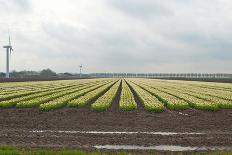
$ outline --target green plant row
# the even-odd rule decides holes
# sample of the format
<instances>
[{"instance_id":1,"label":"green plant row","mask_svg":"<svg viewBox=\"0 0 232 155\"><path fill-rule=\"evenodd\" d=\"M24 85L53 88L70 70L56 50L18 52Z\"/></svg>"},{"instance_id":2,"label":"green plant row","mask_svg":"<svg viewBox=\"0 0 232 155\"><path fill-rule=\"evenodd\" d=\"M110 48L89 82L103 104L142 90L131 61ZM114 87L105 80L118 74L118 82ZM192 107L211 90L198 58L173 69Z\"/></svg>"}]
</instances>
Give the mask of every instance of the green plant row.
<instances>
[{"instance_id":1,"label":"green plant row","mask_svg":"<svg viewBox=\"0 0 232 155\"><path fill-rule=\"evenodd\" d=\"M121 80L119 81L110 88L105 94L100 97L92 104L91 105L91 109L95 111L106 111L112 104L112 103L116 96L119 89L119 88L121 81Z\"/></svg>"},{"instance_id":2,"label":"green plant row","mask_svg":"<svg viewBox=\"0 0 232 155\"><path fill-rule=\"evenodd\" d=\"M97 89L87 93L84 95L76 99L69 101L67 105L70 107L82 107L88 104L89 104L105 93L115 82L116 81L109 83Z\"/></svg>"},{"instance_id":3,"label":"green plant row","mask_svg":"<svg viewBox=\"0 0 232 155\"><path fill-rule=\"evenodd\" d=\"M67 90L55 93L53 93L49 95L38 97L34 98L30 100L19 102L16 104L16 107L21 108L28 108L38 106L41 104L48 102L55 99L63 96L69 94L73 93L73 92L88 88L97 84L98 83L90 83L92 84L87 84L86 86L86 84L81 86L77 86L73 88L72 86L72 88L68 88Z\"/></svg>"},{"instance_id":4,"label":"green plant row","mask_svg":"<svg viewBox=\"0 0 232 155\"><path fill-rule=\"evenodd\" d=\"M1 87L0 95L8 94L9 93L13 93L17 91L21 91L32 90L44 88L46 88L47 85L42 85L42 84L38 86L37 84L35 85L33 85L29 84L31 85L24 84L26 85L18 86L13 86L13 85L9 87Z\"/></svg>"},{"instance_id":5,"label":"green plant row","mask_svg":"<svg viewBox=\"0 0 232 155\"><path fill-rule=\"evenodd\" d=\"M142 88L149 92L156 97L162 102L163 102L168 109L173 110L182 110L187 109L189 108L189 104L185 100L178 98L174 96L161 91L149 86L143 84L139 84Z\"/></svg>"},{"instance_id":6,"label":"green plant row","mask_svg":"<svg viewBox=\"0 0 232 155\"><path fill-rule=\"evenodd\" d=\"M49 81L35 82L13 83L0 83L0 101L2 97L2 101L6 95L10 96L19 94L20 93L25 93L31 91L45 90L50 89L54 89L58 87L68 87L74 85L86 83L90 83L95 81L106 81L110 79L103 79L105 80L99 79L93 79L89 80L76 80L58 81Z\"/></svg>"},{"instance_id":7,"label":"green plant row","mask_svg":"<svg viewBox=\"0 0 232 155\"><path fill-rule=\"evenodd\" d=\"M52 89L56 89L56 87L51 86L50 88L49 85L47 89L43 88L41 88L34 90L30 90L16 91L12 93L3 95L0 95L0 101L3 101L12 99L25 96L38 93L46 91ZM68 86L65 85L63 86L60 87L69 87L69 84Z\"/></svg>"},{"instance_id":8,"label":"green plant row","mask_svg":"<svg viewBox=\"0 0 232 155\"><path fill-rule=\"evenodd\" d=\"M167 93L175 96L184 100L189 103L190 106L196 109L203 110L214 111L219 110L219 106L214 102L206 100L201 99L190 95L185 93L180 90L181 91L166 89L161 89L163 88L159 89L162 90Z\"/></svg>"},{"instance_id":9,"label":"green plant row","mask_svg":"<svg viewBox=\"0 0 232 155\"><path fill-rule=\"evenodd\" d=\"M7 108L12 107L16 105L18 102L18 107L20 107L20 105L24 102L29 100L32 99L39 97L50 95L56 93L58 93L62 91L67 91L73 89L77 87L83 86L85 84L76 84L78 85L66 86L61 86L56 88L46 89L45 89L41 92L35 93L28 95L16 98L11 99L9 100L1 101L0 103L0 107L3 108ZM25 105L27 104L22 104Z\"/></svg>"},{"instance_id":10,"label":"green plant row","mask_svg":"<svg viewBox=\"0 0 232 155\"><path fill-rule=\"evenodd\" d=\"M189 85L183 84L179 85L181 84L170 84L169 83L168 88L179 89L184 90L190 92L194 92L199 93L200 91L200 94L210 96L217 97L223 99L232 101L232 92L228 90L222 89L216 89L216 87L211 88L210 86L204 86L193 84ZM156 86L156 84L153 85Z\"/></svg>"},{"instance_id":11,"label":"green plant row","mask_svg":"<svg viewBox=\"0 0 232 155\"><path fill-rule=\"evenodd\" d=\"M133 110L137 108L137 105L134 98L133 94L130 89L126 82L125 81L124 79L122 82L122 89L120 97L119 105L119 109L122 111L128 111Z\"/></svg>"},{"instance_id":12,"label":"green plant row","mask_svg":"<svg viewBox=\"0 0 232 155\"><path fill-rule=\"evenodd\" d=\"M141 83L143 83L157 90L168 94L184 100L193 108L201 110L215 111L220 109L222 108L226 108L230 109L231 107L231 101L228 99L223 99L219 97L224 95L231 96L230 92L226 91L209 89L205 88L201 88L197 87L199 85L197 84L193 84L197 82L187 82L191 84L192 85L186 85L186 83L180 81L176 82L170 81L165 82L161 82L157 80L150 80L149 82L145 80L134 80L134 82Z\"/></svg>"},{"instance_id":13,"label":"green plant row","mask_svg":"<svg viewBox=\"0 0 232 155\"><path fill-rule=\"evenodd\" d=\"M132 82L128 82L129 84L132 88L138 97L140 101L143 105L145 110L151 112L160 112L164 111L164 105L155 97L151 95L151 94L140 87Z\"/></svg>"},{"instance_id":14,"label":"green plant row","mask_svg":"<svg viewBox=\"0 0 232 155\"><path fill-rule=\"evenodd\" d=\"M228 99L228 100L213 96L210 94L205 94L205 93L203 90L202 93L199 93L199 91L192 90L186 89L181 89L185 92L184 93L198 98L209 101L210 102L212 102L218 105L219 108L226 109L231 109L232 107L232 101ZM176 90L175 88L174 90ZM179 91L178 89L177 91Z\"/></svg>"},{"instance_id":15,"label":"green plant row","mask_svg":"<svg viewBox=\"0 0 232 155\"><path fill-rule=\"evenodd\" d=\"M5 95L14 94L15 93L28 91L33 90L37 90L34 88L27 88L29 89L25 88L15 88L13 89L5 89L0 91L0 95L1 97Z\"/></svg>"},{"instance_id":16,"label":"green plant row","mask_svg":"<svg viewBox=\"0 0 232 155\"><path fill-rule=\"evenodd\" d=\"M25 85L18 87L13 87L5 88L5 89L0 91L0 96L4 97L2 96L6 95L11 94L11 95L16 94L20 92L21 93L29 91L34 91L39 90L50 89L60 87L66 86L62 84L55 84L51 83L49 84L39 84L29 85ZM67 84L66 85L67 87Z\"/></svg>"},{"instance_id":17,"label":"green plant row","mask_svg":"<svg viewBox=\"0 0 232 155\"><path fill-rule=\"evenodd\" d=\"M39 93L43 91L42 89L38 90L32 90L26 91L18 92L11 94L4 95L0 95L0 101L8 100L11 99L24 96L32 94Z\"/></svg>"},{"instance_id":18,"label":"green plant row","mask_svg":"<svg viewBox=\"0 0 232 155\"><path fill-rule=\"evenodd\" d=\"M232 92L232 87L230 85L226 84L223 84L227 86L225 87L226 86L221 86L217 84L219 83L210 84L212 85L206 84L208 85L199 83L197 86L197 87L210 89L213 90L217 90L228 91ZM192 86L196 87L196 84L189 84Z\"/></svg>"},{"instance_id":19,"label":"green plant row","mask_svg":"<svg viewBox=\"0 0 232 155\"><path fill-rule=\"evenodd\" d=\"M189 92L194 92L192 93L196 92L197 93L202 92L200 93L208 96L217 97L225 100L229 100L232 101L232 92L225 90L219 90L204 88L197 88L187 87L183 87L182 90L185 90ZM178 86L177 88L179 88Z\"/></svg>"},{"instance_id":20,"label":"green plant row","mask_svg":"<svg viewBox=\"0 0 232 155\"><path fill-rule=\"evenodd\" d=\"M80 89L78 89L74 91L73 92L55 99L43 104L40 104L39 108L44 111L46 111L59 108L64 107L69 101L77 98L91 91L93 91L98 88L104 85L106 83L101 84L93 85L95 86L90 85L85 87L86 88Z\"/></svg>"}]
</instances>

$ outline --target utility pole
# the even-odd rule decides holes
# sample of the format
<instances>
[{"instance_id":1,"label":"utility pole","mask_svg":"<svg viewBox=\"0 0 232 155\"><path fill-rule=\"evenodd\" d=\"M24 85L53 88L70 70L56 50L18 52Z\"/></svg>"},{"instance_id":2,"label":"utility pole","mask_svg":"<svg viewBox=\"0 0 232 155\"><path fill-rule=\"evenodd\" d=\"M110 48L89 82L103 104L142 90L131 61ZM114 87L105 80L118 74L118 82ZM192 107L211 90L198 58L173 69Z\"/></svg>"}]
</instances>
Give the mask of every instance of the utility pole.
<instances>
[{"instance_id":1,"label":"utility pole","mask_svg":"<svg viewBox=\"0 0 232 155\"><path fill-rule=\"evenodd\" d=\"M82 65L79 66L80 70L80 74L79 72L80 78L82 78Z\"/></svg>"}]
</instances>

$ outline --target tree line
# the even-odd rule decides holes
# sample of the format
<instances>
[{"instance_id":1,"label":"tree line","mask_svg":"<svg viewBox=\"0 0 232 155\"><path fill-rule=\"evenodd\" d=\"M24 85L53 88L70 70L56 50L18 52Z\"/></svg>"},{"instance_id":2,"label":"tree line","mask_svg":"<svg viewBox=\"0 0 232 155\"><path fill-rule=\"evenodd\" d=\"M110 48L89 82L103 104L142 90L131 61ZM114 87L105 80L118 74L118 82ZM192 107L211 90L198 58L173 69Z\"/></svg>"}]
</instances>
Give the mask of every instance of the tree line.
<instances>
[{"instance_id":1,"label":"tree line","mask_svg":"<svg viewBox=\"0 0 232 155\"><path fill-rule=\"evenodd\" d=\"M14 71L10 72L10 77L13 78L48 78L65 77L80 77L80 75L79 74L69 73L68 72L62 73L57 73L54 71L48 68L49 69L44 69L40 71L28 71L26 70L22 71L18 71L12 70ZM5 73L1 72L0 73L0 78L4 78L5 77ZM85 78L89 75L85 74L82 74L81 78Z\"/></svg>"}]
</instances>

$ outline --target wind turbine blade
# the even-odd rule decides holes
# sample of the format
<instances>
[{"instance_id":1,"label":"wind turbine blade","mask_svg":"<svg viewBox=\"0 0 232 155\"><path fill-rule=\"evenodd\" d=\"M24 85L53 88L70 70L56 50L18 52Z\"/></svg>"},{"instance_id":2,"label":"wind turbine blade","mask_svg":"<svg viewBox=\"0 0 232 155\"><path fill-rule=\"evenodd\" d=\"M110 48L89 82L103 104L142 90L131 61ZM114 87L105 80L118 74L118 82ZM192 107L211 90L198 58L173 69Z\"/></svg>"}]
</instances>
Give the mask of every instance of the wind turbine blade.
<instances>
[{"instance_id":1,"label":"wind turbine blade","mask_svg":"<svg viewBox=\"0 0 232 155\"><path fill-rule=\"evenodd\" d=\"M9 35L9 44L11 47L11 40Z\"/></svg>"},{"instance_id":2,"label":"wind turbine blade","mask_svg":"<svg viewBox=\"0 0 232 155\"><path fill-rule=\"evenodd\" d=\"M11 41L10 34L10 30L8 28L8 32L9 38L8 37L9 41L9 45L11 46Z\"/></svg>"}]
</instances>

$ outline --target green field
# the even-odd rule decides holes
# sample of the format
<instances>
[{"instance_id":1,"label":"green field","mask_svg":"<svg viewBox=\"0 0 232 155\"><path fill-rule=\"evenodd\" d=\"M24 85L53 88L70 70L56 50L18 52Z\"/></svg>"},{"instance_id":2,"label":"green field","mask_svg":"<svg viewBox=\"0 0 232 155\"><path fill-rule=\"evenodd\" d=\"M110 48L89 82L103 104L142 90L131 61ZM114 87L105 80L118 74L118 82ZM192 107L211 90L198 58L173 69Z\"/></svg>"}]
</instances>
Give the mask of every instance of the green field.
<instances>
[{"instance_id":1,"label":"green field","mask_svg":"<svg viewBox=\"0 0 232 155\"><path fill-rule=\"evenodd\" d=\"M0 108L10 108L14 107L19 108L27 108L38 107L40 110L47 111L59 108L67 107L74 108L80 108L87 107L94 111L105 111L109 110L118 96L119 100L116 106L121 111L125 111L136 110L139 105L142 106L145 111L154 112L161 112L165 110L182 110L191 108L194 109L215 111L222 109L232 109L232 84L201 82L177 81L165 80L143 79L89 79L87 80L67 80L61 81L27 82L0 83Z\"/></svg>"},{"instance_id":2,"label":"green field","mask_svg":"<svg viewBox=\"0 0 232 155\"><path fill-rule=\"evenodd\" d=\"M142 153L130 152L120 152L122 151L114 152L103 152L95 151L89 152L91 151L70 150L61 150L59 151L43 150L21 150L11 147L7 147L9 146L5 147L0 147L0 155L139 155ZM165 155L185 155L189 154L194 155L231 155L232 153L232 152L227 152L221 151L219 152L210 152L198 153L180 152L172 153L174 152L165 153ZM148 153L143 153L141 154L154 155L160 155L164 153L152 153L146 152Z\"/></svg>"}]
</instances>

